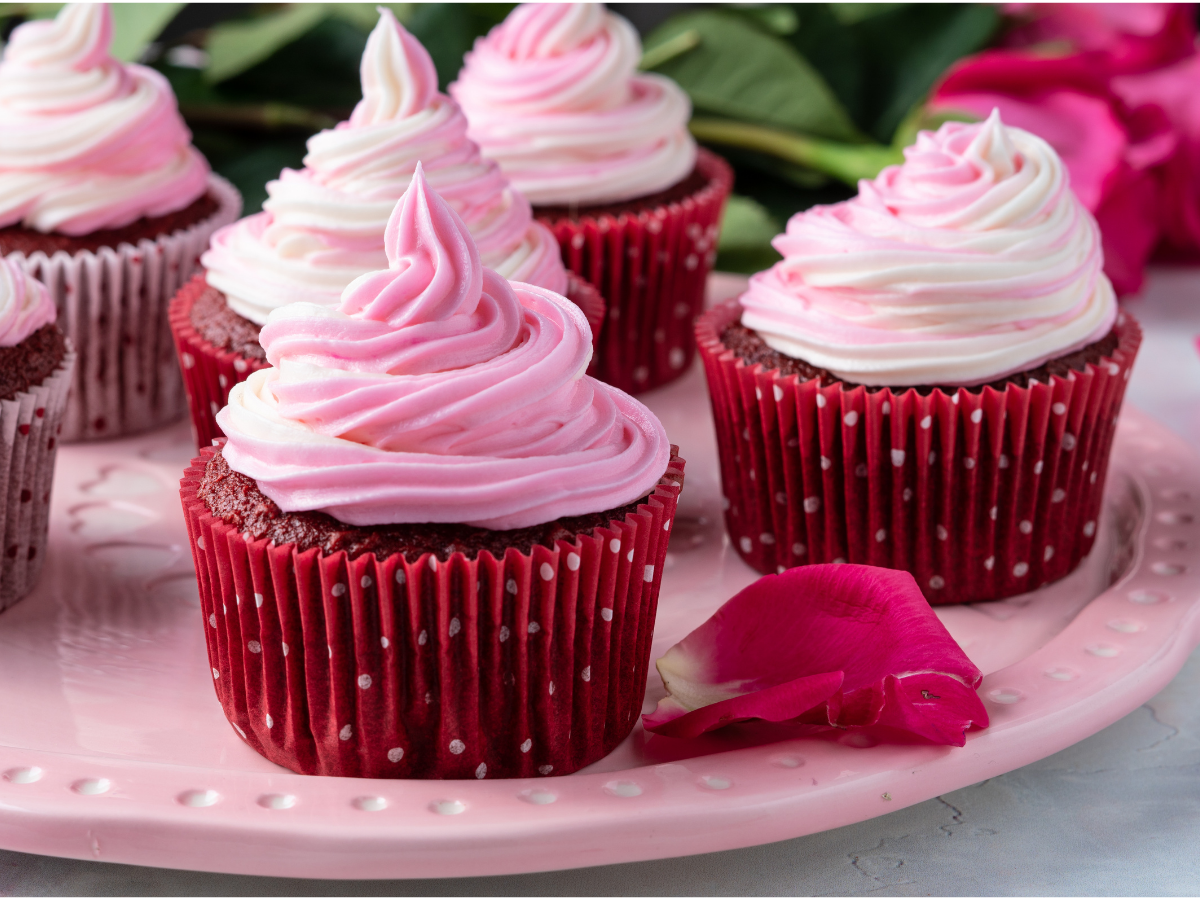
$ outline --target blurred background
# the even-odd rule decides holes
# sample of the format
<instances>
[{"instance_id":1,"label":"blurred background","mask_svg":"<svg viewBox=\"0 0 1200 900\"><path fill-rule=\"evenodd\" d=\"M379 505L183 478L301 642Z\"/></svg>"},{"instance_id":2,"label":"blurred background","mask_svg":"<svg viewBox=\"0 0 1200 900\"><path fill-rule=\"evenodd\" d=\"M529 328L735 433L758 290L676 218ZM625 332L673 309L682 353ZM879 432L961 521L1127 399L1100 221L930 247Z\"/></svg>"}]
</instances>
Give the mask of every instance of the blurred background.
<instances>
[{"instance_id":1,"label":"blurred background","mask_svg":"<svg viewBox=\"0 0 1200 900\"><path fill-rule=\"evenodd\" d=\"M734 163L737 179L724 224L717 267L752 273L779 258L768 242L799 209L852 196L859 178L874 176L924 129L952 118L979 119L997 104L1006 120L1045 136L1066 161L1076 191L1101 222L1111 277L1125 293L1140 287L1143 263L1155 249L1186 256L1200 247L1200 203L1185 179L1186 208L1171 212L1170 166L1200 170L1200 153L1191 152L1188 114L1168 109L1200 96L1200 66L1188 68L1195 57L1195 11L1191 6L847 3L805 4L610 4L639 28L645 49L640 67L674 77L692 98L694 135ZM300 167L308 136L347 117L360 96L358 65L365 41L378 16L376 4L143 4L114 4L114 55L158 68L171 81L197 145L216 169L241 189L247 211L256 211L281 167ZM503 19L513 4L387 4L432 53L443 88L453 81L475 39ZM0 38L28 19L53 15L59 4L0 4ZM1160 99L1147 79L1188 69L1158 92L1177 100ZM1200 106L1193 139L1200 148Z\"/></svg>"}]
</instances>

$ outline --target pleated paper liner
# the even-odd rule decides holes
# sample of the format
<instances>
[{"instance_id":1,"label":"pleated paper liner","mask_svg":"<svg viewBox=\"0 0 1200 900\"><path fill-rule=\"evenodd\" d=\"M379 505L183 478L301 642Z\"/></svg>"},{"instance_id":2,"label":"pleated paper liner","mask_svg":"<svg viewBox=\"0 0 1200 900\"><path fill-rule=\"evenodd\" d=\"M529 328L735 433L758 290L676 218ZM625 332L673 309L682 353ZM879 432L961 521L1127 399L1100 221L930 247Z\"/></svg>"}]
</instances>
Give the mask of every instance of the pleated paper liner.
<instances>
[{"instance_id":1,"label":"pleated paper liner","mask_svg":"<svg viewBox=\"0 0 1200 900\"><path fill-rule=\"evenodd\" d=\"M4 487L0 493L0 610L6 609L25 596L35 586L46 555L50 495L59 433L65 413L76 357L68 342L67 352L60 364L42 383L17 393L12 399L0 400L0 472L4 473Z\"/></svg>"},{"instance_id":2,"label":"pleated paper liner","mask_svg":"<svg viewBox=\"0 0 1200 900\"><path fill-rule=\"evenodd\" d=\"M473 562L459 552L444 561L429 553L408 562L400 553L379 561L371 554L354 557L249 540L209 512L196 493L212 448L205 448L184 474L181 493L198 580L211 671L217 695L232 726L247 743L266 758L299 773L366 777L435 778L518 777L568 774L604 756L629 734L641 711L662 571L685 463L674 452L666 474L637 512L552 547L535 546L529 555L510 548L500 560L483 550Z\"/></svg>"},{"instance_id":3,"label":"pleated paper liner","mask_svg":"<svg viewBox=\"0 0 1200 900\"><path fill-rule=\"evenodd\" d=\"M628 392L640 393L682 376L694 357L694 320L702 311L707 276L714 263L722 211L733 182L732 170L723 159L701 147L696 163L709 182L684 200L639 213L573 219L540 217L558 239L566 266L595 285L608 305L608 320L600 336L597 377Z\"/></svg>"},{"instance_id":4,"label":"pleated paper liner","mask_svg":"<svg viewBox=\"0 0 1200 900\"><path fill-rule=\"evenodd\" d=\"M181 372L194 434L198 448L211 446L215 439L224 436L215 419L217 412L226 405L230 388L235 384L248 378L251 373L268 365L265 361L248 357L216 347L198 332L191 320L191 309L206 291L213 290L206 282L204 273L200 272L184 285L170 302L169 323L178 361L176 365ZM592 329L593 339L593 362L588 372L595 375L597 335L604 321L605 301L589 282L569 272L568 296L584 313Z\"/></svg>"},{"instance_id":5,"label":"pleated paper liner","mask_svg":"<svg viewBox=\"0 0 1200 900\"><path fill-rule=\"evenodd\" d=\"M234 187L219 176L211 175L208 190L220 202L216 213L189 228L155 238L92 251L23 254L9 254L50 289L56 301L59 326L74 345L78 358L61 437L65 441L107 439L148 430L178 419L184 412L185 399L167 320L167 304L194 271L213 231L237 218L242 200Z\"/></svg>"},{"instance_id":6,"label":"pleated paper liner","mask_svg":"<svg viewBox=\"0 0 1200 900\"><path fill-rule=\"evenodd\" d=\"M1093 546L1112 440L1129 373L1141 341L1141 328L1124 312L1117 321L1118 346L1111 357L1048 383L928 393L830 386L746 364L720 342L721 331L740 317L741 307L735 301L710 309L697 324L696 332L711 395L717 432L727 528L736 551L758 572L771 573L807 563L850 562L910 570L932 605L999 599L1025 592L1069 574Z\"/></svg>"}]
</instances>

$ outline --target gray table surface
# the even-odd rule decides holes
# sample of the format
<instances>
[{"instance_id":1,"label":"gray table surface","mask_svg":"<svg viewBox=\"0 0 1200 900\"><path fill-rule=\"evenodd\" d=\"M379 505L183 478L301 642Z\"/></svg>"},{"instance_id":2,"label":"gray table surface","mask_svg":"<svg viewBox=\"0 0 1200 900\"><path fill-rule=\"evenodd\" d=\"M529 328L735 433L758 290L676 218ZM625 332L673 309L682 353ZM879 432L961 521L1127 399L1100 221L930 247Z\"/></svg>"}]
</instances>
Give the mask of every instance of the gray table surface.
<instances>
[{"instance_id":1,"label":"gray table surface","mask_svg":"<svg viewBox=\"0 0 1200 900\"><path fill-rule=\"evenodd\" d=\"M221 875L62 859L0 851L0 894L39 895L655 895L732 894L847 895L1197 895L1200 886L1200 650L1160 694L1109 728L1058 754L1005 775L866 822L802 838L754 848L651 862L506 877L395 881L325 881ZM1200 332L1200 270L1156 269L1144 296L1127 304L1145 327L1146 337L1127 399L1161 420L1200 450L1200 359L1194 343Z\"/></svg>"}]
</instances>

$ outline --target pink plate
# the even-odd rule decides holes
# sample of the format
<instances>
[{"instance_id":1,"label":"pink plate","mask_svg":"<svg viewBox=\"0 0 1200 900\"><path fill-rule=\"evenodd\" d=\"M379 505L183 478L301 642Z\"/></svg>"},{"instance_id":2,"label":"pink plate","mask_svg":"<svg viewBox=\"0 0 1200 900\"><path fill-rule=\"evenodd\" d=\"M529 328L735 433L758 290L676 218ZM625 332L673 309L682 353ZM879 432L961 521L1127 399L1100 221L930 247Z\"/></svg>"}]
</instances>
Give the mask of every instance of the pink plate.
<instances>
[{"instance_id":1,"label":"pink plate","mask_svg":"<svg viewBox=\"0 0 1200 900\"><path fill-rule=\"evenodd\" d=\"M277 768L246 747L224 719L212 689L176 485L191 448L182 427L114 443L68 447L61 453L54 492L49 559L38 591L0 618L0 847L50 855L232 873L333 878L386 878L515 873L677 856L782 840L867 819L1008 771L1065 748L1124 716L1167 684L1200 639L1200 556L1195 518L1200 515L1200 460L1165 428L1134 409L1125 411L1119 430L1097 548L1080 571L1050 588L1003 602L940 610L949 629L986 674L982 690L994 724L968 736L966 748L865 745L850 734L840 740L799 738L783 727L742 727L686 743L636 732L608 758L573 776L527 780L428 782L305 777ZM689 460L688 477L664 579L655 646L657 657L755 576L732 552L722 531L715 442L701 372L697 370L648 398ZM646 695L649 709L663 692L655 674Z\"/></svg>"}]
</instances>

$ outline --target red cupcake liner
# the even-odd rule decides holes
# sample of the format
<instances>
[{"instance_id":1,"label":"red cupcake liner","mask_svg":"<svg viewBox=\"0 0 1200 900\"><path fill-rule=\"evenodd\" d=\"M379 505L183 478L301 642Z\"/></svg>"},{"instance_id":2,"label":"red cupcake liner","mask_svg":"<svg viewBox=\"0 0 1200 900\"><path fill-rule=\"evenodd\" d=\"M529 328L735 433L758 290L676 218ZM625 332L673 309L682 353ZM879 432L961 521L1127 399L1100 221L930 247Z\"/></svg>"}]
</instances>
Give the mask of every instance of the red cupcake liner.
<instances>
[{"instance_id":1,"label":"red cupcake liner","mask_svg":"<svg viewBox=\"0 0 1200 900\"><path fill-rule=\"evenodd\" d=\"M216 439L224 436L215 419L217 412L226 405L230 387L248 378L251 373L268 366L266 361L243 356L217 347L200 334L191 322L191 309L209 287L201 271L184 285L172 299L168 311L169 328L174 342L197 448L211 446ZM593 361L587 373L595 375L598 335L604 320L605 301L589 282L568 272L568 298L583 310L592 329Z\"/></svg>"},{"instance_id":2,"label":"red cupcake liner","mask_svg":"<svg viewBox=\"0 0 1200 900\"><path fill-rule=\"evenodd\" d=\"M61 436L64 442L105 439L142 432L177 420L184 412L185 399L171 344L167 318L168 302L194 272L214 230L236 219L241 209L241 197L230 183L214 174L209 177L208 192L218 200L218 210L204 220L173 233L92 251L14 254L8 256L45 284L56 300L59 327L72 342L78 357Z\"/></svg>"},{"instance_id":3,"label":"red cupcake liner","mask_svg":"<svg viewBox=\"0 0 1200 900\"><path fill-rule=\"evenodd\" d=\"M733 182L733 171L722 158L700 147L696 166L709 182L703 188L680 201L638 213L569 219L538 216L557 238L567 267L596 285L608 305L608 320L600 337L597 377L632 394L666 384L685 373L695 354L693 323L703 309L707 276L715 260L722 211Z\"/></svg>"},{"instance_id":4,"label":"red cupcake liner","mask_svg":"<svg viewBox=\"0 0 1200 900\"><path fill-rule=\"evenodd\" d=\"M181 493L198 580L208 652L217 696L233 728L252 748L271 761L303 774L404 778L485 778L568 774L604 756L629 734L641 711L662 571L685 464L674 452L666 474L637 512L552 547L535 546L529 555L510 548L499 561L485 550L473 562L458 552L443 562L430 553L408 563L400 553L381 560L370 554L355 557L251 540L211 513L196 493L212 448L205 448L183 475Z\"/></svg>"},{"instance_id":5,"label":"red cupcake liner","mask_svg":"<svg viewBox=\"0 0 1200 900\"><path fill-rule=\"evenodd\" d=\"M718 441L727 528L737 552L755 570L766 574L809 563L850 562L908 570L934 605L997 599L1022 593L1071 573L1094 544L1111 444L1127 380L1142 337L1137 321L1121 312L1117 322L1118 345L1112 356L1048 383L928 393L830 385L748 365L720 342L722 330L741 316L737 301L714 307L697 322L696 333L712 399Z\"/></svg>"},{"instance_id":6,"label":"red cupcake liner","mask_svg":"<svg viewBox=\"0 0 1200 900\"><path fill-rule=\"evenodd\" d=\"M0 400L0 470L4 475L4 488L0 490L0 611L8 608L29 593L36 584L46 553L51 489L59 435L67 406L76 356L68 339L67 352L57 368L39 384L17 393L10 399Z\"/></svg>"}]
</instances>

